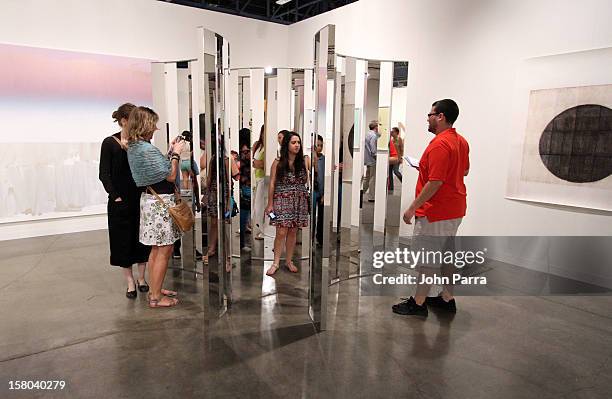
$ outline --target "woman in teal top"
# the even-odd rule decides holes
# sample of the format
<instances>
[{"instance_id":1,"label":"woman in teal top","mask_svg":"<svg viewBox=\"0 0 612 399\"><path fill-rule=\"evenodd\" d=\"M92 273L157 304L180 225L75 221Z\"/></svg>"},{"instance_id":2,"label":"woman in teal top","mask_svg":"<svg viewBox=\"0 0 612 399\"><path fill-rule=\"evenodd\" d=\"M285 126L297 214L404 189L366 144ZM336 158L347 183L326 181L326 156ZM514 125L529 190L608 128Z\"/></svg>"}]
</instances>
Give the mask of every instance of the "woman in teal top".
<instances>
[{"instance_id":1,"label":"woman in teal top","mask_svg":"<svg viewBox=\"0 0 612 399\"><path fill-rule=\"evenodd\" d=\"M130 169L135 182L138 187L146 187L146 191L141 194L140 201L140 223L139 238L141 243L152 246L148 262L150 281L149 306L153 308L160 307L169 307L177 305L176 292L162 289L163 282L174 242L181 238L181 232L169 214L169 208L175 206L175 193L176 188L174 184L179 166L180 153L184 146L184 141L175 139L172 143L170 151L170 159L166 158L150 141L157 128L158 115L148 107L137 107L130 114L128 121L128 148L127 152Z\"/></svg>"}]
</instances>

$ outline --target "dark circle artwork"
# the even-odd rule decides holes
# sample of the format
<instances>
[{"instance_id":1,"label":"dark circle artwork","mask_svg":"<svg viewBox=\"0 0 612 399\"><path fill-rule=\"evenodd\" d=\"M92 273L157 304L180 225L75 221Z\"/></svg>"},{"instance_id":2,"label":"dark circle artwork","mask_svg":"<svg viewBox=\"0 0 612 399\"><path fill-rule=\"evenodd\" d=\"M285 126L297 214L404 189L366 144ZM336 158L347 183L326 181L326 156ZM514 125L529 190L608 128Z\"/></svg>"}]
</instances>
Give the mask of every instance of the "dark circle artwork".
<instances>
[{"instance_id":1,"label":"dark circle artwork","mask_svg":"<svg viewBox=\"0 0 612 399\"><path fill-rule=\"evenodd\" d=\"M582 183L595 182L604 179L612 174L612 109L601 105L588 104L570 108L555 116L548 124L541 135L539 143L539 151L542 161L548 170L559 178L569 182Z\"/></svg>"}]
</instances>

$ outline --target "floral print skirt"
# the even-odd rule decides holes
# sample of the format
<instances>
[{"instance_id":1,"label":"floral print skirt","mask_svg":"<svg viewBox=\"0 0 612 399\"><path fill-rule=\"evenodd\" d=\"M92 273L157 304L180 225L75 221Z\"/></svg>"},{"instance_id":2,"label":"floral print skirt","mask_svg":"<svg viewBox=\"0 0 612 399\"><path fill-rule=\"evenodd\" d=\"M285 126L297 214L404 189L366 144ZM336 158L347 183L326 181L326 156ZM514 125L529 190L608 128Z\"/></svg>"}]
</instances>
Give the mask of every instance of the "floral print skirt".
<instances>
[{"instance_id":1,"label":"floral print skirt","mask_svg":"<svg viewBox=\"0 0 612 399\"><path fill-rule=\"evenodd\" d=\"M173 245L177 240L181 238L182 233L171 217L168 210L171 207L175 206L175 198L174 194L158 194L163 199L164 203L159 202L155 196L147 193L142 193L140 200L140 219L139 240L142 244L156 246Z\"/></svg>"}]
</instances>

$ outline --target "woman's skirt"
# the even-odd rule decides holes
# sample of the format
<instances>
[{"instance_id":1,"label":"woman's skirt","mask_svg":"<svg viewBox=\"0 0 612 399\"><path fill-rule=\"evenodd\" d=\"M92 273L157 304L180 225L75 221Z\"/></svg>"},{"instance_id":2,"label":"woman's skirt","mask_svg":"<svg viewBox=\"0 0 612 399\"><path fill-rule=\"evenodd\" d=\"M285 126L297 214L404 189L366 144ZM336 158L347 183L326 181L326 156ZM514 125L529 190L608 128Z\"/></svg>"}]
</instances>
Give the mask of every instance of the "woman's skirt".
<instances>
[{"instance_id":1,"label":"woman's skirt","mask_svg":"<svg viewBox=\"0 0 612 399\"><path fill-rule=\"evenodd\" d=\"M113 201L109 201L107 208L108 220L108 227L110 247L110 264L114 266L120 266L125 268L130 267L135 263L143 263L147 262L151 248L139 242L140 211L137 196L124 196L123 201L117 202Z\"/></svg>"},{"instance_id":2,"label":"woman's skirt","mask_svg":"<svg viewBox=\"0 0 612 399\"><path fill-rule=\"evenodd\" d=\"M170 215L168 209L176 204L174 194L158 194L164 202L163 204L152 194L142 193L140 200L140 231L139 238L140 242L146 245L152 245L159 246L172 245L181 238L182 233L173 220Z\"/></svg>"}]
</instances>

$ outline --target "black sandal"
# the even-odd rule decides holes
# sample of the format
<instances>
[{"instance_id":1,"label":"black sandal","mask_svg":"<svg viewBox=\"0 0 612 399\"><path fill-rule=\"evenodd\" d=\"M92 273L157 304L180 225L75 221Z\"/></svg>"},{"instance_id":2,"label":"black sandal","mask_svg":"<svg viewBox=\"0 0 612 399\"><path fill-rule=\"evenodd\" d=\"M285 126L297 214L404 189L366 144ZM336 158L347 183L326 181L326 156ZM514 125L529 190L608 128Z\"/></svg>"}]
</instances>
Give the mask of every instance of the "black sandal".
<instances>
[{"instance_id":1,"label":"black sandal","mask_svg":"<svg viewBox=\"0 0 612 399\"><path fill-rule=\"evenodd\" d=\"M137 297L137 292L136 290L132 291L128 291L130 290L126 291L126 297L130 299L136 299Z\"/></svg>"},{"instance_id":2,"label":"black sandal","mask_svg":"<svg viewBox=\"0 0 612 399\"><path fill-rule=\"evenodd\" d=\"M149 287L145 279L145 284L143 284L141 285L137 279L136 282L136 283L138 290L139 291L144 293L149 291Z\"/></svg>"}]
</instances>

